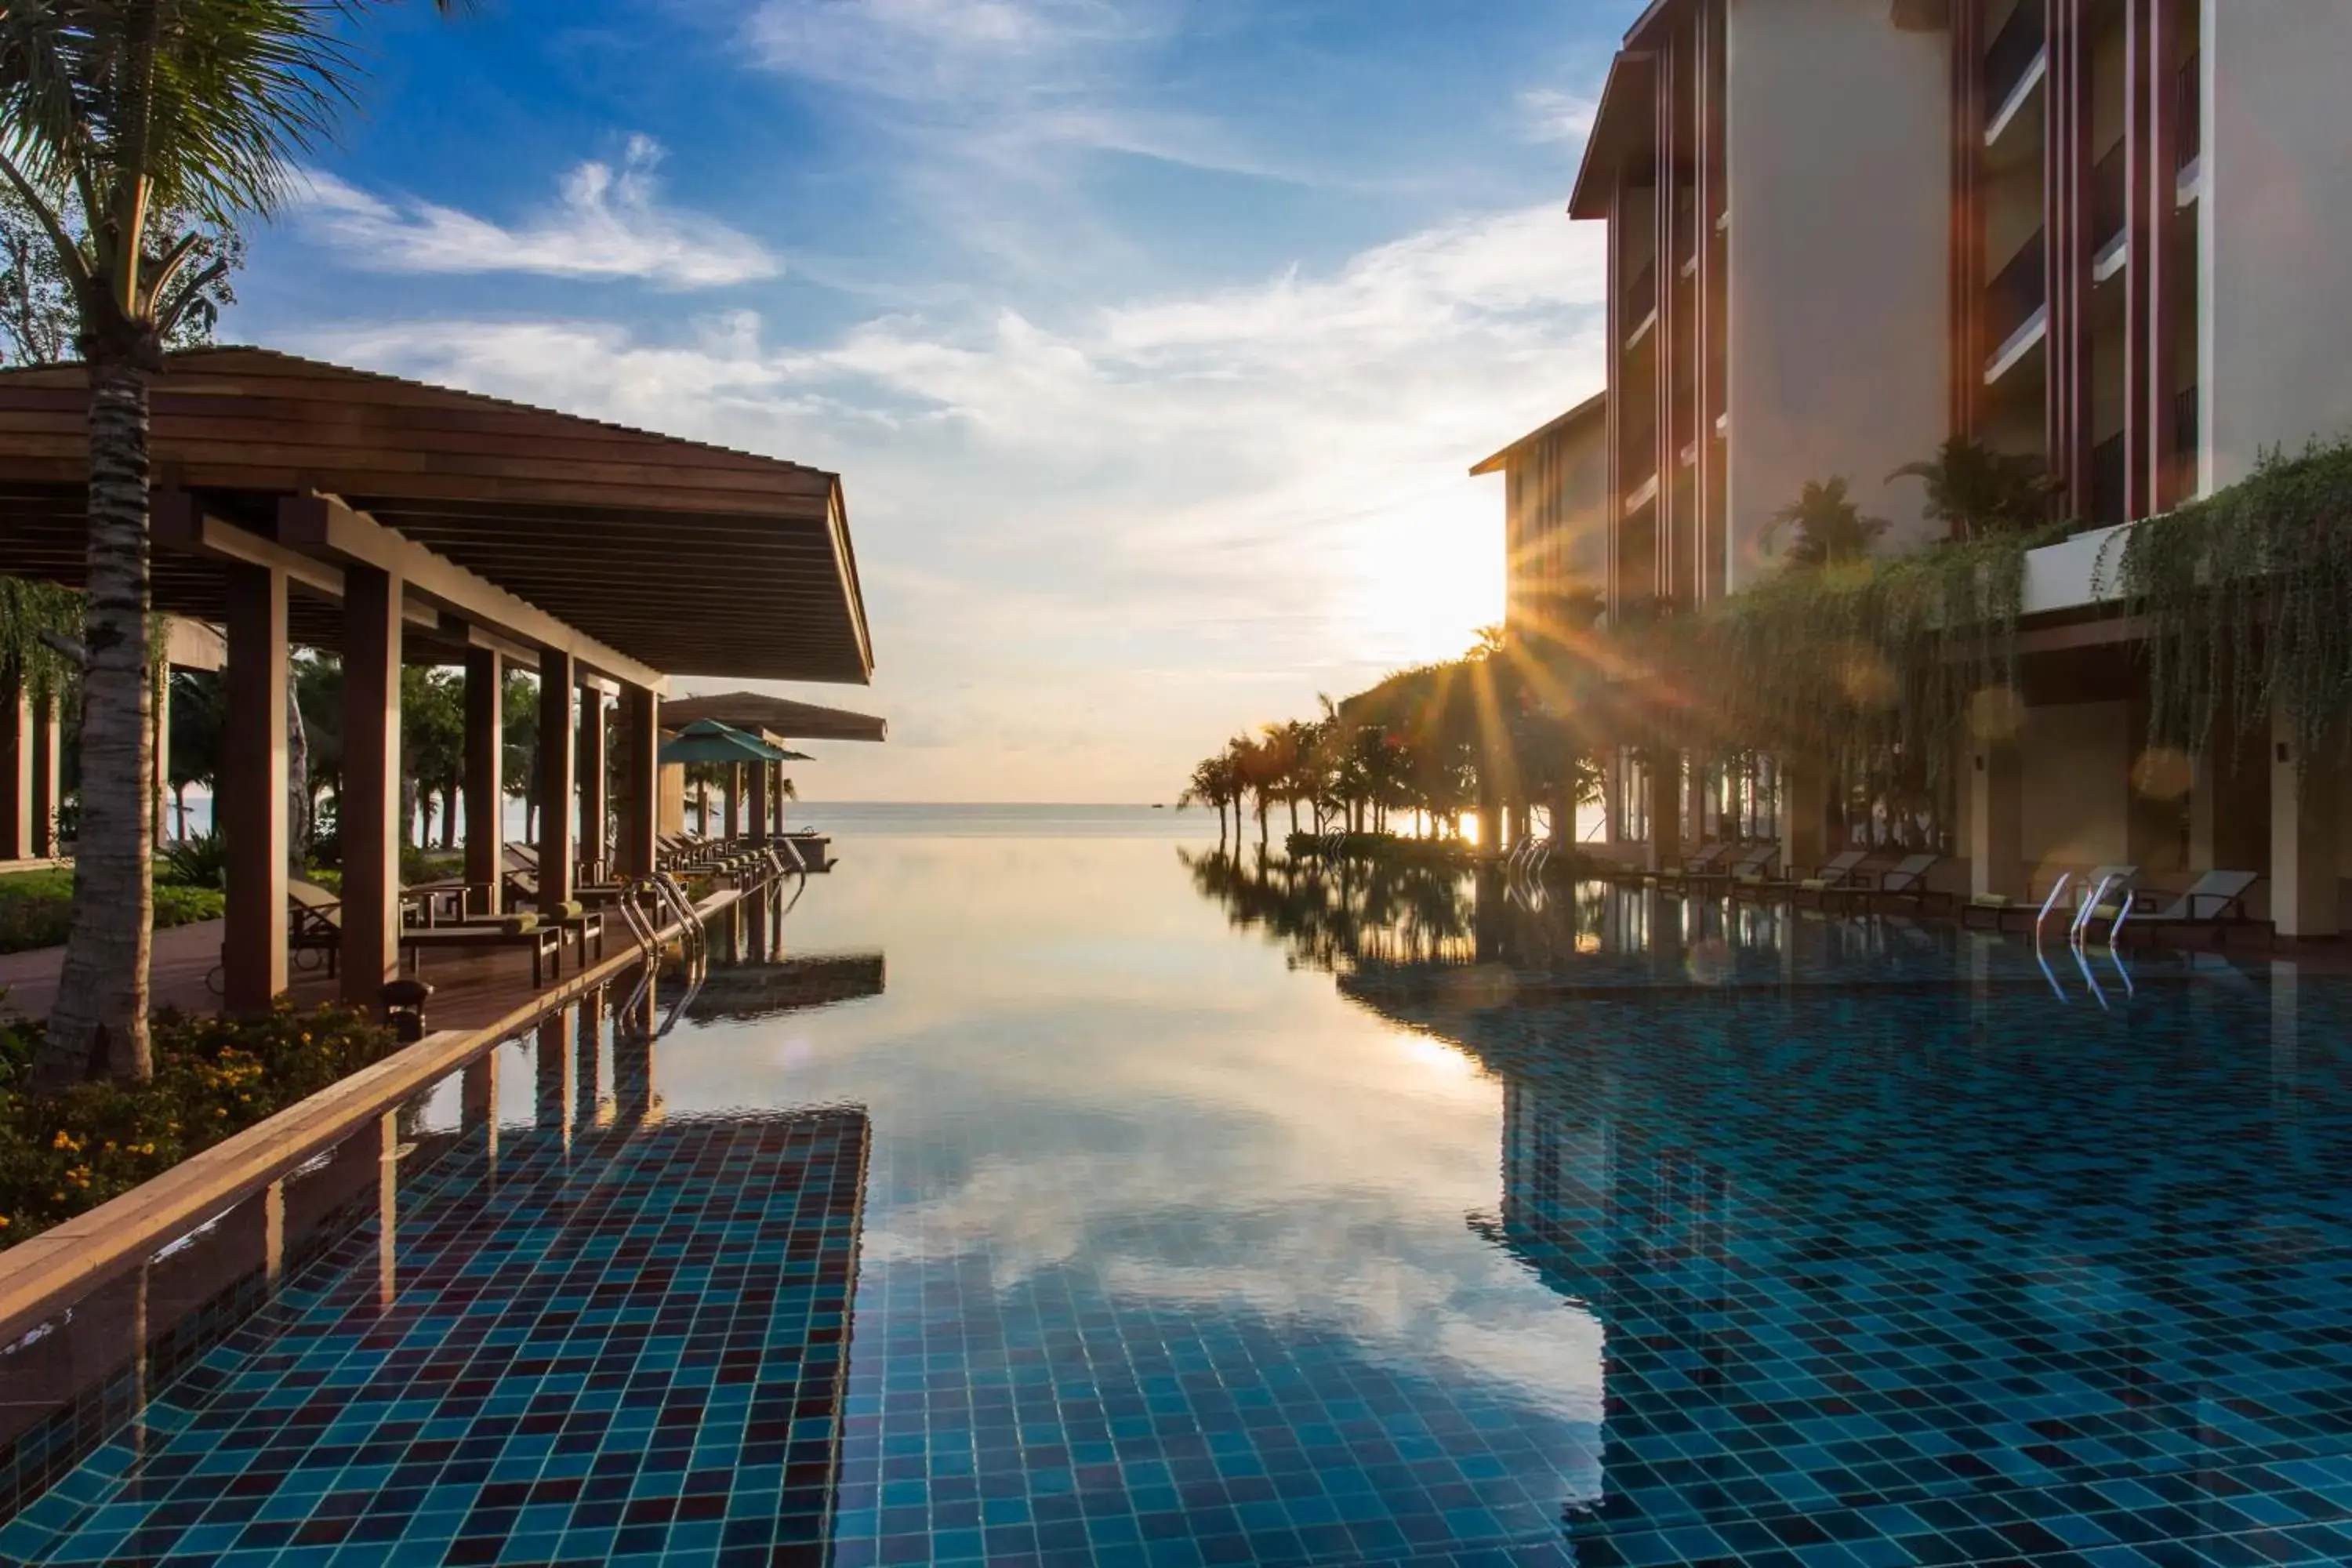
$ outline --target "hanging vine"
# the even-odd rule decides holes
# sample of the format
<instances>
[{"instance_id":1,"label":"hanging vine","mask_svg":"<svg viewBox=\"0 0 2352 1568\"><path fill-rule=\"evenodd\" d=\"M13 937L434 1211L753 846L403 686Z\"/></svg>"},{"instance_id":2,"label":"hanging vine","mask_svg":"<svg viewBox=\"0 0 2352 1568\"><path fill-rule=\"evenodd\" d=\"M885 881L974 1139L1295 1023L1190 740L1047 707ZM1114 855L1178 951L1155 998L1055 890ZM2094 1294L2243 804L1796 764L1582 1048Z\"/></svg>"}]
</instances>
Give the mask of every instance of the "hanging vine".
<instances>
[{"instance_id":1,"label":"hanging vine","mask_svg":"<svg viewBox=\"0 0 2352 1568\"><path fill-rule=\"evenodd\" d=\"M2285 719L2298 767L2325 745L2343 752L2352 742L2341 721L2352 697L2352 440L2312 447L2295 458L2273 451L2241 483L2135 526L2103 552L2094 587L2120 597L2123 613L2144 622L2147 633L2138 645L2149 679L2149 742L2201 756L2226 710L2233 740L2266 731L2274 710Z\"/></svg>"},{"instance_id":2,"label":"hanging vine","mask_svg":"<svg viewBox=\"0 0 2352 1568\"><path fill-rule=\"evenodd\" d=\"M2014 686L2026 552L2055 536L2044 531L2003 532L1964 542L1944 542L1902 555L1791 567L1700 610L1621 628L1620 637L1653 712L1666 715L1655 741L1713 755L1751 750L1810 754L1855 776L1885 771L1893 758L1922 785L1939 783L1979 689Z\"/></svg>"},{"instance_id":3,"label":"hanging vine","mask_svg":"<svg viewBox=\"0 0 2352 1568\"><path fill-rule=\"evenodd\" d=\"M78 642L83 624L82 596L77 592L50 584L0 574L0 698L12 698L21 689L38 698L60 693L79 673L58 645Z\"/></svg>"}]
</instances>

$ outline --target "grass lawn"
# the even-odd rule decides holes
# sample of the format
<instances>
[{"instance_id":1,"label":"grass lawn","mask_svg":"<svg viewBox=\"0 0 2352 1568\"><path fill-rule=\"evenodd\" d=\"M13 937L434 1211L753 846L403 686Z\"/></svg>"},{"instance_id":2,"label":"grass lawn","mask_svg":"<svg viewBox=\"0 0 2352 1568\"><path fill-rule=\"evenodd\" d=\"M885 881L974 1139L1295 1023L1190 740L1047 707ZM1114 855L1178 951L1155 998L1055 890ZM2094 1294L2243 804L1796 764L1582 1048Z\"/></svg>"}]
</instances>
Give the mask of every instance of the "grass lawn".
<instances>
[{"instance_id":1,"label":"grass lawn","mask_svg":"<svg viewBox=\"0 0 2352 1568\"><path fill-rule=\"evenodd\" d=\"M62 944L68 932L72 878L71 868L61 867L0 874L0 953ZM222 917L225 895L217 889L192 888L159 880L154 887L154 925L160 929Z\"/></svg>"}]
</instances>

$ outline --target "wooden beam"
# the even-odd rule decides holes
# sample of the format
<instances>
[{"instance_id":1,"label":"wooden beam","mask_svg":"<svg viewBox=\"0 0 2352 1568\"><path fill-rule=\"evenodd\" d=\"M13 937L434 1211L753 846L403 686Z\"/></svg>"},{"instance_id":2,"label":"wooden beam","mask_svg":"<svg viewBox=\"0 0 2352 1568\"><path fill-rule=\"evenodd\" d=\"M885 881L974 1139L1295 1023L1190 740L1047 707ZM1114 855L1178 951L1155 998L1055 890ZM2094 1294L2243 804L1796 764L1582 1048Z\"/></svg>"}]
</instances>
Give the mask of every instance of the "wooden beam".
<instances>
[{"instance_id":1,"label":"wooden beam","mask_svg":"<svg viewBox=\"0 0 2352 1568\"><path fill-rule=\"evenodd\" d=\"M539 651L535 647L502 637L489 629L458 621L453 617L443 616L440 625L441 635L462 640L472 650L497 654L509 666L535 671L538 668Z\"/></svg>"},{"instance_id":2,"label":"wooden beam","mask_svg":"<svg viewBox=\"0 0 2352 1568\"><path fill-rule=\"evenodd\" d=\"M567 665L575 660L623 681L666 692L667 679L662 673L609 647L542 610L330 496L308 495L285 498L279 503L279 537L289 545L398 574L413 592L461 618L563 655Z\"/></svg>"},{"instance_id":3,"label":"wooden beam","mask_svg":"<svg viewBox=\"0 0 2352 1568\"><path fill-rule=\"evenodd\" d=\"M342 599L345 581L341 568L202 512L186 491L164 489L156 491L151 502L151 534L155 546L185 551L219 560L280 572L289 580L331 598Z\"/></svg>"}]
</instances>

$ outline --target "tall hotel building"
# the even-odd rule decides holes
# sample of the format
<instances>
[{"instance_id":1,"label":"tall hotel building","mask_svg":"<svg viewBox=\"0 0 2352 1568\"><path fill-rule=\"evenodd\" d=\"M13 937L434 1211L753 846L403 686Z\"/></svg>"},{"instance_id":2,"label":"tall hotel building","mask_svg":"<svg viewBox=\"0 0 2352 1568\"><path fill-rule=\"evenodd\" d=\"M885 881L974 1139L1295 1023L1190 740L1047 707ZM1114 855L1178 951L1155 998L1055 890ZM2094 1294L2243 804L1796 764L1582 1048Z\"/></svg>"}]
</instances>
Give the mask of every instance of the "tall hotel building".
<instances>
[{"instance_id":1,"label":"tall hotel building","mask_svg":"<svg viewBox=\"0 0 2352 1568\"><path fill-rule=\"evenodd\" d=\"M1886 478L1956 434L2042 460L2088 531L2029 559L2022 731L1963 760L1947 827L1957 872L1979 891L2019 891L2034 866L2132 861L2160 878L2221 864L2264 872L2263 897L2282 935L2335 934L2341 874L2352 861L2351 795L2315 758L2302 788L2269 744L2200 764L2186 798L2149 801L2134 791L2146 703L2126 626L2094 595L2095 570L2113 529L2242 479L2267 450L2352 435L2352 0L1657 0L1634 23L1612 65L1569 212L1609 226L1607 395L1481 464L1511 473L1512 605L1580 586L1621 616L1734 594L1769 569L1764 530L1810 479L1847 477L1865 510L1895 521L1889 549L1927 538L1919 481ZM1612 833L1672 801L1685 834L1724 809L1773 816L1794 853L1818 847L1819 812L1770 786L1769 807L1739 806L1740 789L1717 780L1679 793L1618 788Z\"/></svg>"}]
</instances>

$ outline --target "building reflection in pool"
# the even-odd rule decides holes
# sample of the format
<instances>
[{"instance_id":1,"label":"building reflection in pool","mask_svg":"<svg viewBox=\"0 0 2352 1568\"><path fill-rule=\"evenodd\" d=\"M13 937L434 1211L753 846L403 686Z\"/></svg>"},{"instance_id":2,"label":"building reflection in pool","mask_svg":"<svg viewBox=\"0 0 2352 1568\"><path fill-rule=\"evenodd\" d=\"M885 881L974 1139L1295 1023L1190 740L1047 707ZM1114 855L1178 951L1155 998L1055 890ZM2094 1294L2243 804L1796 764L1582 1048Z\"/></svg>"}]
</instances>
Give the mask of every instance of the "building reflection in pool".
<instances>
[{"instance_id":1,"label":"building reflection in pool","mask_svg":"<svg viewBox=\"0 0 2352 1568\"><path fill-rule=\"evenodd\" d=\"M2352 1351L2331 1327L2352 1251L2352 1052L2343 991L2282 976L2273 989L2232 982L2174 988L2170 1005L2126 1016L2078 1011L2055 1036L2049 996L2021 984L1975 994L1819 986L1686 988L1491 1006L1341 981L1358 1001L1465 1049L1504 1084L1500 1216L1479 1225L1604 1327L1602 1498L1565 1520L1581 1563L1644 1563L1788 1552L1834 1541L1873 1563L2018 1560L2115 1542L2238 1538L2217 1549L2286 1561L2308 1520L2343 1518L2341 1411L2352 1403Z\"/></svg>"}]
</instances>

